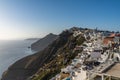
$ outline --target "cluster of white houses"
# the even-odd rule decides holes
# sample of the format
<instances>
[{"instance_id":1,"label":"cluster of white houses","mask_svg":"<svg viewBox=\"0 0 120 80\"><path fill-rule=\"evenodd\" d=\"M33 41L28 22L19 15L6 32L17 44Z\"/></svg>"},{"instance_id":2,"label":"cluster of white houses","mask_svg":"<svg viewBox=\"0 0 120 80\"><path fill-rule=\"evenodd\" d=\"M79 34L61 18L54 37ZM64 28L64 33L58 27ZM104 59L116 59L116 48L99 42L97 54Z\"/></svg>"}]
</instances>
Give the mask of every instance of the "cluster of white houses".
<instances>
[{"instance_id":1,"label":"cluster of white houses","mask_svg":"<svg viewBox=\"0 0 120 80\"><path fill-rule=\"evenodd\" d=\"M71 64L65 68L61 69L61 73L57 75L53 78L50 80L120 80L120 48L120 34L118 33L113 33L107 36L105 36L103 32L87 31L87 29L84 33L84 35L79 29L78 31L74 31L74 32L73 36L75 37L82 34L85 38L86 40L81 46L77 45L75 49L76 50L83 49L82 53L78 53L78 55L73 59Z\"/></svg>"}]
</instances>

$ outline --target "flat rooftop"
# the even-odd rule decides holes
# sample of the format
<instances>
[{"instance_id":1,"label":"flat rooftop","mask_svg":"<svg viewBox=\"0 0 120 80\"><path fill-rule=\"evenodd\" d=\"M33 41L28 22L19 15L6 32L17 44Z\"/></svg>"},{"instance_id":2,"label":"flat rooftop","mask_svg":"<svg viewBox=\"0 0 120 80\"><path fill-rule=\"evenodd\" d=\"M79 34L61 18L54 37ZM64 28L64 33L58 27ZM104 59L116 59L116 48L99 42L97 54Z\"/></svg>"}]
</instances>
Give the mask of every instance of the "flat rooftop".
<instances>
[{"instance_id":1,"label":"flat rooftop","mask_svg":"<svg viewBox=\"0 0 120 80\"><path fill-rule=\"evenodd\" d=\"M120 63L117 63L110 68L110 69L105 72L107 74L114 77L120 78Z\"/></svg>"}]
</instances>

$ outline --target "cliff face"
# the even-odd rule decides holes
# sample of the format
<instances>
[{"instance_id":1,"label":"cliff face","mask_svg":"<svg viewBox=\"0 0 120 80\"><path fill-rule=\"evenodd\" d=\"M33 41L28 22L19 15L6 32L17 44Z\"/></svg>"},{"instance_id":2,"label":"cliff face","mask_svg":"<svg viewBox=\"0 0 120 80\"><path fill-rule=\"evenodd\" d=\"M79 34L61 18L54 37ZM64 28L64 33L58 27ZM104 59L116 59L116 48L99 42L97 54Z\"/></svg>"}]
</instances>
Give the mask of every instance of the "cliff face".
<instances>
[{"instance_id":1,"label":"cliff face","mask_svg":"<svg viewBox=\"0 0 120 80\"><path fill-rule=\"evenodd\" d=\"M77 43L77 40L80 38L82 42L81 43L85 40L82 36L76 37L76 38L72 36L72 33L68 31L63 31L59 36L59 37L43 50L36 53L32 55L26 57L18 61L11 66L9 68L3 75L2 78L2 80L27 80L29 77L29 80L47 80L51 78L53 76L60 71L61 68L66 66L66 65L70 63L71 59L73 59L74 58L76 54L73 50ZM30 78L33 74L35 76L31 78Z\"/></svg>"},{"instance_id":2,"label":"cliff face","mask_svg":"<svg viewBox=\"0 0 120 80\"><path fill-rule=\"evenodd\" d=\"M41 39L40 39L31 45L31 49L35 51L40 51L44 49L45 48L56 39L57 39L58 36L54 34L51 33L49 34L43 38Z\"/></svg>"},{"instance_id":3,"label":"cliff face","mask_svg":"<svg viewBox=\"0 0 120 80\"><path fill-rule=\"evenodd\" d=\"M79 53L83 50L77 51L74 50L74 49L76 45L81 45L85 40L85 39L82 35L75 37L74 38L72 34L69 34L69 32L64 32L59 36L61 37L58 41L57 46L60 45L62 45L58 48L57 49L56 51L53 55L52 53L52 57L47 61L49 62L46 63L41 67L40 68L37 72L37 73L32 76L33 77L28 80L48 80L50 79L60 72L61 68L63 68L70 64L73 58L74 59L78 54ZM67 35L65 36L63 38L63 35Z\"/></svg>"}]
</instances>

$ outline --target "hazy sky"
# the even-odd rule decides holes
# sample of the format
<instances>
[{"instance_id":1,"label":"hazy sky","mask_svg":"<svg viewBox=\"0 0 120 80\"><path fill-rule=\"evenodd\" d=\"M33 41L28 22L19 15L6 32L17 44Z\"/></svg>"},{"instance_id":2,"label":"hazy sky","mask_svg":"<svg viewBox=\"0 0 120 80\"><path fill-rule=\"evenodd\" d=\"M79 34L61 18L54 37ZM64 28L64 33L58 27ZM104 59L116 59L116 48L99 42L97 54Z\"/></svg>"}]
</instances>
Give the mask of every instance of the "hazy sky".
<instances>
[{"instance_id":1,"label":"hazy sky","mask_svg":"<svg viewBox=\"0 0 120 80\"><path fill-rule=\"evenodd\" d=\"M0 39L20 39L32 37L42 37L47 34L51 32L55 33L59 33L63 30L69 28L73 26L85 27L92 28L98 27L99 29L118 30L120 31L120 0L0 0Z\"/></svg>"}]
</instances>

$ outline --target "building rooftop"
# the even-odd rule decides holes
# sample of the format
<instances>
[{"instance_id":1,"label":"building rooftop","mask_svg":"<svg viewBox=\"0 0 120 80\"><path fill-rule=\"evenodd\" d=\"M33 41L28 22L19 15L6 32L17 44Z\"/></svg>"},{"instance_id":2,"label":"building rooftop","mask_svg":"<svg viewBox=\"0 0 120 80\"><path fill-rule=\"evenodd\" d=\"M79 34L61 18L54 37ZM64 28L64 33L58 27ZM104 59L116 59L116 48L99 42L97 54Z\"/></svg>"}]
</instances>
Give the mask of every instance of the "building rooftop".
<instances>
[{"instance_id":1,"label":"building rooftop","mask_svg":"<svg viewBox=\"0 0 120 80\"><path fill-rule=\"evenodd\" d=\"M111 76L120 78L120 63L117 63L113 66L107 71L105 73Z\"/></svg>"}]
</instances>

